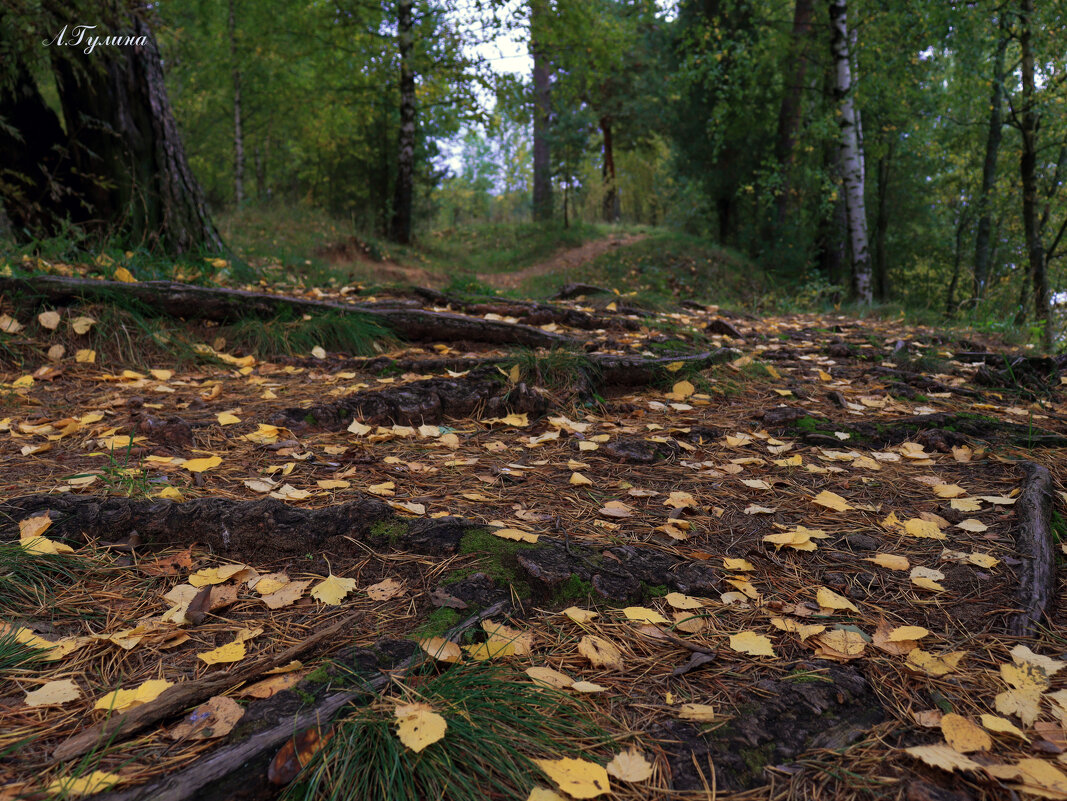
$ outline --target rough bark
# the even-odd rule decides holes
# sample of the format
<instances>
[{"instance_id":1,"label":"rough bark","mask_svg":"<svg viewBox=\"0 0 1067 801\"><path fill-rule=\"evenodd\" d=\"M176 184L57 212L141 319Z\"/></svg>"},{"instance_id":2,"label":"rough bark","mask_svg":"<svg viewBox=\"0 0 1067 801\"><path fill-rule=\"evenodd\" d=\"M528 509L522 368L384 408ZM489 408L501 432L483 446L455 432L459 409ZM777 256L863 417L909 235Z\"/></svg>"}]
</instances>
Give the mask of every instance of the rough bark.
<instances>
[{"instance_id":1,"label":"rough bark","mask_svg":"<svg viewBox=\"0 0 1067 801\"><path fill-rule=\"evenodd\" d=\"M794 150L802 116L802 100L808 64L808 43L811 37L814 12L814 0L796 0L794 11L790 56L792 72L787 85L784 90L779 111L775 149L776 160L782 171L782 184L776 199L776 215L779 228L781 228L791 204L791 173L794 160Z\"/></svg>"},{"instance_id":2,"label":"rough bark","mask_svg":"<svg viewBox=\"0 0 1067 801\"><path fill-rule=\"evenodd\" d=\"M229 0L228 30L231 65L232 69L234 132L234 177L235 203L239 206L244 202L244 147L241 84L241 73L238 62L236 36L235 0Z\"/></svg>"},{"instance_id":3,"label":"rough bark","mask_svg":"<svg viewBox=\"0 0 1067 801\"><path fill-rule=\"evenodd\" d=\"M996 179L996 168L1003 131L1003 86L1005 79L1005 58L1009 40L1005 23L1006 16L1002 10L994 62L990 106L990 113L983 166L982 181L977 202L977 208L979 216L975 241L974 279L973 296L979 299L984 293L992 258L991 234L992 230L992 216L989 206Z\"/></svg>"},{"instance_id":4,"label":"rough bark","mask_svg":"<svg viewBox=\"0 0 1067 801\"><path fill-rule=\"evenodd\" d=\"M1021 50L1022 102L1020 173L1022 186L1022 203L1023 222L1030 274L1033 282L1033 300L1036 320L1042 323L1042 344L1046 351L1052 348L1052 318L1049 286L1043 240L1038 218L1036 165L1037 161L1037 133L1039 120L1035 94L1035 59L1032 40L1032 31L1034 7L1033 0L1022 0L1019 17L1020 21L1019 41Z\"/></svg>"},{"instance_id":5,"label":"rough bark","mask_svg":"<svg viewBox=\"0 0 1067 801\"><path fill-rule=\"evenodd\" d=\"M60 47L49 48L68 134L73 171L83 179L75 186L83 212L71 221L97 233L118 236L132 246L146 246L180 254L201 249L221 251L224 247L207 211L202 192L188 164L166 91L160 54L147 23L136 14L127 21L115 20L114 28L135 37L144 37L145 44L101 49L87 66Z\"/></svg>"},{"instance_id":6,"label":"rough bark","mask_svg":"<svg viewBox=\"0 0 1067 801\"><path fill-rule=\"evenodd\" d=\"M602 203L602 215L605 222L614 223L619 220L618 201L612 125L612 121L610 117L605 116L600 118L599 123L603 138L603 156L602 173L604 189L604 195Z\"/></svg>"},{"instance_id":7,"label":"rough bark","mask_svg":"<svg viewBox=\"0 0 1067 801\"><path fill-rule=\"evenodd\" d=\"M861 303L869 304L873 303L873 288L868 240L863 157L859 136L853 88L853 79L849 56L846 0L830 0L831 48L836 70L835 93L839 110L841 173L851 251L852 281L854 294Z\"/></svg>"},{"instance_id":8,"label":"rough bark","mask_svg":"<svg viewBox=\"0 0 1067 801\"><path fill-rule=\"evenodd\" d=\"M568 337L529 326L412 308L378 307L373 304L353 304L298 298L217 287L210 288L165 281L125 283L48 275L39 275L25 278L0 278L0 292L29 294L55 303L78 302L85 298L105 299L122 294L142 302L151 311L176 317L224 322L255 317L272 318L287 309L307 313L363 314L372 318L401 338L411 341L460 341L521 345L527 347L564 347L573 343Z\"/></svg>"},{"instance_id":9,"label":"rough bark","mask_svg":"<svg viewBox=\"0 0 1067 801\"><path fill-rule=\"evenodd\" d=\"M552 219L553 207L551 176L551 156L549 139L551 104L549 62L545 51L543 26L549 13L544 0L533 0L530 5L531 53L533 60L533 200L533 217L535 221L546 221Z\"/></svg>"},{"instance_id":10,"label":"rough bark","mask_svg":"<svg viewBox=\"0 0 1067 801\"><path fill-rule=\"evenodd\" d=\"M415 75L413 61L414 38L413 21L413 0L398 0L398 44L400 60L400 125L398 141L397 170L392 219L390 227L390 236L393 241L403 244L410 244L412 237L416 116L415 95Z\"/></svg>"},{"instance_id":11,"label":"rough bark","mask_svg":"<svg viewBox=\"0 0 1067 801\"><path fill-rule=\"evenodd\" d=\"M1018 596L1021 612L1012 619L1009 625L1009 633L1015 636L1034 636L1055 597L1055 556L1051 527L1053 482L1048 468L1035 463L1025 462L1020 465L1024 471L1024 486L1015 506L1017 522L1016 538L1017 550L1022 559Z\"/></svg>"}]
</instances>

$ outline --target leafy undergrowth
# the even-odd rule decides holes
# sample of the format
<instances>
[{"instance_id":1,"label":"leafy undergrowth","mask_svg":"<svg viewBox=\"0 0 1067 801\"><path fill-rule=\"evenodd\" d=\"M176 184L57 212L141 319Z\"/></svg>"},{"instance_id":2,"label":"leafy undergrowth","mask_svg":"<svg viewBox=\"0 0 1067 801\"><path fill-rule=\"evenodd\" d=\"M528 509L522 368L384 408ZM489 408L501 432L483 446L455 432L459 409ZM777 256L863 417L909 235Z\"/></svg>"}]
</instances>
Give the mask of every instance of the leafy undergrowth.
<instances>
[{"instance_id":1,"label":"leafy undergrowth","mask_svg":"<svg viewBox=\"0 0 1067 801\"><path fill-rule=\"evenodd\" d=\"M559 388L584 359L435 344L391 349L387 370L333 350L265 360L226 352L233 342L190 327L183 334L215 354L209 362L135 364L118 348L80 361L71 311L55 329L13 307L23 368L2 375L0 436L4 499L33 494L183 504L197 498L262 499L304 510L378 498L394 514L302 551L211 552L201 545L223 522L206 519L175 535L188 545L164 551L115 517L105 539L55 535L65 521L41 514L3 520L0 770L3 798L62 797L150 783L246 736L241 720L285 699L295 708L314 709L356 653L434 654L436 661L407 671L403 659L370 663L369 676L390 679L321 730L304 769L285 787L263 781L262 797L669 798L923 798L944 791L975 799L1003 799L1011 790L1052 798L1067 796L1067 694L1062 617L1032 640L1009 637L1021 564L1015 536L1021 460L1041 461L1062 483L1065 406L1057 363L1012 358L1006 371L994 344L944 339L935 331L834 315L722 319L715 308L672 308L646 317L617 298L597 312L636 326L592 332L565 330L605 353L657 356L731 345L742 353L706 371L670 363L649 386L569 395ZM553 398L575 398L547 414L354 424L346 431L278 423L277 412L413 383L430 375L463 378L462 360L474 356L497 358L502 382L552 383ZM51 753L68 738L173 686L220 676L235 677L225 689L131 737L101 743L86 755L56 762ZM418 528L449 517L473 526L448 546L419 549ZM571 572L536 583L535 547L548 543ZM496 600L506 607L448 643L431 640ZM342 633L282 664L280 655L333 624ZM622 565L635 554L662 570L639 582ZM69 347L51 361L45 354L62 339ZM717 586L691 589L710 570Z\"/></svg>"}]
</instances>

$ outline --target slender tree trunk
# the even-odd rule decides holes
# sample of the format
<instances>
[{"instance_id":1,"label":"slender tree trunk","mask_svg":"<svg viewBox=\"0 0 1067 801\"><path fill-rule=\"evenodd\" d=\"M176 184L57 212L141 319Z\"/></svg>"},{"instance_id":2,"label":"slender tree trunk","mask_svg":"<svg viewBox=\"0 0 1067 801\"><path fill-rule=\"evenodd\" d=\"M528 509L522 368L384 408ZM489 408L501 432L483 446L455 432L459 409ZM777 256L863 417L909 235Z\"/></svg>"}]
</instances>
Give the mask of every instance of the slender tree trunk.
<instances>
[{"instance_id":1,"label":"slender tree trunk","mask_svg":"<svg viewBox=\"0 0 1067 801\"><path fill-rule=\"evenodd\" d=\"M962 244L963 234L968 222L968 215L965 209L961 209L955 230L953 268L952 274L947 293L945 311L948 318L954 317L956 310L956 302L955 298L960 276L962 261Z\"/></svg>"},{"instance_id":2,"label":"slender tree trunk","mask_svg":"<svg viewBox=\"0 0 1067 801\"><path fill-rule=\"evenodd\" d=\"M783 93L779 111L775 152L776 160L782 171L782 184L776 199L776 213L777 227L781 230L791 199L791 172L794 160L794 150L802 116L802 101L808 63L808 43L811 37L814 12L814 0L796 0L794 12L790 58L792 65L792 75Z\"/></svg>"},{"instance_id":3,"label":"slender tree trunk","mask_svg":"<svg viewBox=\"0 0 1067 801\"><path fill-rule=\"evenodd\" d=\"M602 174L605 193L603 198L602 209L603 221L610 223L618 222L618 203L612 129L612 122L610 117L605 116L600 118L599 124L603 135L603 157Z\"/></svg>"},{"instance_id":4,"label":"slender tree trunk","mask_svg":"<svg viewBox=\"0 0 1067 801\"><path fill-rule=\"evenodd\" d=\"M1022 0L1020 11L1020 34L1023 112L1021 125L1022 147L1020 162L1020 173L1023 192L1023 222L1033 289L1033 300L1036 320L1042 323L1042 345L1047 350L1051 350L1052 334L1052 319L1042 233L1039 227L1037 204L1037 180L1036 173L1038 116L1035 106L1035 60L1032 46L1033 0Z\"/></svg>"},{"instance_id":5,"label":"slender tree trunk","mask_svg":"<svg viewBox=\"0 0 1067 801\"><path fill-rule=\"evenodd\" d=\"M849 57L846 0L830 0L831 48L836 70L835 94L839 105L839 115L842 180L851 249L852 279L854 295L861 303L869 305L873 302L872 276L868 241L863 156L859 139Z\"/></svg>"},{"instance_id":6,"label":"slender tree trunk","mask_svg":"<svg viewBox=\"0 0 1067 801\"><path fill-rule=\"evenodd\" d=\"M990 113L981 186L977 204L979 216L975 244L974 279L973 295L980 299L984 294L988 278L992 254L991 243L992 217L990 209L990 200L996 180L996 168L1003 131L1003 86L1005 79L1005 59L1009 39L1006 30L1005 20L1006 14L1002 9L996 51L994 56L993 81L990 102Z\"/></svg>"},{"instance_id":7,"label":"slender tree trunk","mask_svg":"<svg viewBox=\"0 0 1067 801\"><path fill-rule=\"evenodd\" d=\"M878 159L878 180L877 195L878 205L875 223L875 245L873 269L874 285L874 292L876 299L884 301L888 296L888 278L887 235L889 219L888 197L891 169L895 140L890 138L886 153Z\"/></svg>"},{"instance_id":8,"label":"slender tree trunk","mask_svg":"<svg viewBox=\"0 0 1067 801\"><path fill-rule=\"evenodd\" d=\"M413 192L416 113L415 106L415 75L413 65L413 0L398 0L398 37L400 61L400 124L397 169L393 214L390 229L391 240L403 244L410 244L412 236Z\"/></svg>"},{"instance_id":9,"label":"slender tree trunk","mask_svg":"<svg viewBox=\"0 0 1067 801\"><path fill-rule=\"evenodd\" d=\"M552 219L553 207L551 175L551 158L549 138L551 106L549 62L544 49L544 28L546 17L550 12L546 7L546 0L532 0L530 5L531 53L533 60L533 182L533 217L535 221L546 221Z\"/></svg>"},{"instance_id":10,"label":"slender tree trunk","mask_svg":"<svg viewBox=\"0 0 1067 801\"><path fill-rule=\"evenodd\" d=\"M241 87L241 73L237 56L235 0L229 0L229 8L228 27L233 89L234 137L234 173L235 203L239 206L244 202L244 148Z\"/></svg>"}]
</instances>

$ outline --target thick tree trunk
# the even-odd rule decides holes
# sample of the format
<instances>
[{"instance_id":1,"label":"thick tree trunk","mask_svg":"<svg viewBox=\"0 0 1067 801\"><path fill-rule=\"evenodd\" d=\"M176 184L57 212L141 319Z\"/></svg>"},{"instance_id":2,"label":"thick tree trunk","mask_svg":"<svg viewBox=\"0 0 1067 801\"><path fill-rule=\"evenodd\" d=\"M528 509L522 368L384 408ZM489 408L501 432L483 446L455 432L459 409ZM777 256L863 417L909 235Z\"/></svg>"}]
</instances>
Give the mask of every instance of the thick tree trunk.
<instances>
[{"instance_id":1,"label":"thick tree trunk","mask_svg":"<svg viewBox=\"0 0 1067 801\"><path fill-rule=\"evenodd\" d=\"M792 66L792 75L784 91L779 111L775 152L776 160L782 172L782 184L776 199L776 212L777 224L780 230L790 205L791 191L791 171L794 159L794 150L802 116L802 101L808 63L808 43L811 37L814 8L814 0L796 0L794 12L790 58Z\"/></svg>"},{"instance_id":2,"label":"thick tree trunk","mask_svg":"<svg viewBox=\"0 0 1067 801\"><path fill-rule=\"evenodd\" d=\"M20 63L14 67L14 78L10 84L0 84L0 152L0 197L14 233L20 239L57 234L66 219L80 220L84 212L78 202L77 180L70 172L70 161L66 148L67 138L57 116L45 102L28 70ZM5 23L4 16L0 13L0 36Z\"/></svg>"},{"instance_id":3,"label":"thick tree trunk","mask_svg":"<svg viewBox=\"0 0 1067 801\"><path fill-rule=\"evenodd\" d=\"M236 40L235 0L229 0L229 7L228 28L233 87L234 135L234 174L235 204L239 206L244 202L244 147L241 88L241 73L238 62Z\"/></svg>"},{"instance_id":4,"label":"thick tree trunk","mask_svg":"<svg viewBox=\"0 0 1067 801\"><path fill-rule=\"evenodd\" d=\"M602 205L602 214L604 222L613 223L617 222L619 217L612 126L611 117L605 116L600 118L599 123L603 137L603 157L602 174L604 186L604 195Z\"/></svg>"},{"instance_id":5,"label":"thick tree trunk","mask_svg":"<svg viewBox=\"0 0 1067 801\"><path fill-rule=\"evenodd\" d=\"M836 69L835 93L839 108L840 143L842 180L851 249L853 291L858 301L869 306L873 301L872 276L868 241L863 158L859 137L849 56L846 0L830 0L831 49Z\"/></svg>"},{"instance_id":6,"label":"thick tree trunk","mask_svg":"<svg viewBox=\"0 0 1067 801\"><path fill-rule=\"evenodd\" d=\"M1020 160L1020 173L1023 191L1023 222L1031 277L1033 284L1033 300L1036 320L1043 324L1042 344L1046 350L1051 349L1052 337L1052 318L1045 256L1037 209L1037 178L1036 174L1038 117L1035 94L1035 62L1032 44L1032 30L1033 0L1022 0L1020 11L1020 31L1019 38L1022 55L1021 66L1023 95L1022 99L1023 109L1020 131L1022 136L1022 148Z\"/></svg>"},{"instance_id":7,"label":"thick tree trunk","mask_svg":"<svg viewBox=\"0 0 1067 801\"><path fill-rule=\"evenodd\" d=\"M551 219L553 211L551 176L551 158L549 136L551 105L549 64L544 49L544 21L549 12L545 5L545 0L533 0L530 5L531 53L533 60L533 181L533 217L535 221L546 221Z\"/></svg>"},{"instance_id":8,"label":"thick tree trunk","mask_svg":"<svg viewBox=\"0 0 1067 801\"><path fill-rule=\"evenodd\" d=\"M1008 38L1004 21L1005 16L1002 12L996 51L994 59L993 80L990 102L990 113L981 186L977 204L979 216L975 244L974 279L973 294L977 299L983 296L988 278L992 254L991 242L992 220L989 204L996 178L996 168L1003 129L1003 86L1005 78L1005 61Z\"/></svg>"},{"instance_id":9,"label":"thick tree trunk","mask_svg":"<svg viewBox=\"0 0 1067 801\"><path fill-rule=\"evenodd\" d=\"M398 0L398 41L400 60L400 124L396 181L390 237L393 241L403 244L410 244L412 236L413 193L416 114L415 103L415 76L413 64L413 0Z\"/></svg>"},{"instance_id":10,"label":"thick tree trunk","mask_svg":"<svg viewBox=\"0 0 1067 801\"><path fill-rule=\"evenodd\" d=\"M136 15L125 21L115 21L114 28L136 38L139 44L101 49L88 65L76 49L69 55L63 47L49 48L70 144L72 168L83 180L75 187L84 211L74 221L100 234L118 236L130 246L144 246L180 253L205 249L222 251L222 242L208 214L201 190L188 164L166 92L160 55L148 25Z\"/></svg>"}]
</instances>

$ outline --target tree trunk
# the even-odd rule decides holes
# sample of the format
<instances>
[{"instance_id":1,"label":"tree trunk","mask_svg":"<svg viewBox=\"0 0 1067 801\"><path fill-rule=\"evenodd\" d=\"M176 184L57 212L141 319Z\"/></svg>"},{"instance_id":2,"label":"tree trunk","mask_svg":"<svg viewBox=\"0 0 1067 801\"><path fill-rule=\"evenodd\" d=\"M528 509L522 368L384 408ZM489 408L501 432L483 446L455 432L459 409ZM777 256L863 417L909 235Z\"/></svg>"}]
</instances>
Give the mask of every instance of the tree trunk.
<instances>
[{"instance_id":1,"label":"tree trunk","mask_svg":"<svg viewBox=\"0 0 1067 801\"><path fill-rule=\"evenodd\" d=\"M130 18L113 20L115 31L134 36L137 44L99 50L88 65L78 49L68 55L63 47L49 47L70 145L73 171L82 179L73 187L83 211L74 221L102 236L118 236L129 247L146 246L180 254L201 249L224 250L222 242L208 214L200 188L189 167L166 92L160 55L147 23L135 14Z\"/></svg>"},{"instance_id":2,"label":"tree trunk","mask_svg":"<svg viewBox=\"0 0 1067 801\"><path fill-rule=\"evenodd\" d=\"M413 65L413 0L398 0L398 40L400 60L400 124L396 182L390 236L393 241L403 244L410 244L412 239L413 189L416 113L415 104L415 75Z\"/></svg>"},{"instance_id":3,"label":"tree trunk","mask_svg":"<svg viewBox=\"0 0 1067 801\"><path fill-rule=\"evenodd\" d=\"M228 28L233 87L234 137L234 173L235 203L238 207L244 202L244 149L241 86L241 74L237 57L235 7L235 0L229 0L229 7Z\"/></svg>"},{"instance_id":4,"label":"tree trunk","mask_svg":"<svg viewBox=\"0 0 1067 801\"><path fill-rule=\"evenodd\" d=\"M599 123L603 137L603 158L602 173L605 192L602 205L602 214L604 222L613 223L618 222L618 200L616 184L616 175L613 146L612 123L610 117L605 116L600 118Z\"/></svg>"},{"instance_id":5,"label":"tree trunk","mask_svg":"<svg viewBox=\"0 0 1067 801\"><path fill-rule=\"evenodd\" d=\"M533 195L533 217L535 221L546 221L552 219L553 207L551 176L551 160L549 134L551 106L550 91L550 79L548 59L544 51L544 24L548 11L545 6L545 0L532 0L530 5L531 53L533 60Z\"/></svg>"},{"instance_id":6,"label":"tree trunk","mask_svg":"<svg viewBox=\"0 0 1067 801\"><path fill-rule=\"evenodd\" d=\"M791 78L783 93L779 112L775 152L776 160L782 172L782 184L776 199L776 211L777 227L781 228L790 205L791 185L791 171L794 159L794 150L802 116L802 98L808 63L808 41L811 36L814 11L814 0L796 0L794 14L790 58L793 67Z\"/></svg>"},{"instance_id":7,"label":"tree trunk","mask_svg":"<svg viewBox=\"0 0 1067 801\"><path fill-rule=\"evenodd\" d=\"M1037 179L1036 175L1038 115L1035 105L1035 62L1032 43L1033 0L1022 0L1020 11L1020 34L1022 86L1022 122L1020 128L1022 139L1022 148L1020 160L1020 173L1023 192L1023 222L1033 290L1033 300L1036 320L1042 324L1042 345L1047 350L1051 350L1052 334L1052 317L1043 243L1038 219L1037 202Z\"/></svg>"},{"instance_id":8,"label":"tree trunk","mask_svg":"<svg viewBox=\"0 0 1067 801\"><path fill-rule=\"evenodd\" d=\"M973 295L979 299L984 293L988 278L992 255L991 242L992 217L988 204L996 181L996 168L1003 129L1003 86L1005 78L1005 57L1009 39L1006 32L1005 15L1002 10L997 46L994 59L993 84L991 93L989 127L987 136L981 187L977 205L979 216L975 244L974 279Z\"/></svg>"},{"instance_id":9,"label":"tree trunk","mask_svg":"<svg viewBox=\"0 0 1067 801\"><path fill-rule=\"evenodd\" d=\"M868 239L862 152L859 139L849 57L846 0L830 0L831 49L836 69L835 93L839 107L840 141L842 180L851 249L852 279L854 295L862 304L870 305L873 301L873 289Z\"/></svg>"},{"instance_id":10,"label":"tree trunk","mask_svg":"<svg viewBox=\"0 0 1067 801\"><path fill-rule=\"evenodd\" d=\"M0 119L6 124L0 125L0 195L13 232L17 238L47 237L58 234L65 219L79 220L84 212L78 203L77 178L70 174L70 160L66 149L67 138L57 116L45 102L28 70L20 62L13 70L15 74L10 84L0 84ZM3 31L4 17L0 14L0 35Z\"/></svg>"},{"instance_id":11,"label":"tree trunk","mask_svg":"<svg viewBox=\"0 0 1067 801\"><path fill-rule=\"evenodd\" d=\"M888 296L887 234L889 217L888 210L888 191L890 179L890 170L894 147L894 140L890 139L886 153L878 159L878 185L877 190L878 208L876 213L874 267L874 293L877 300L884 301Z\"/></svg>"}]
</instances>

